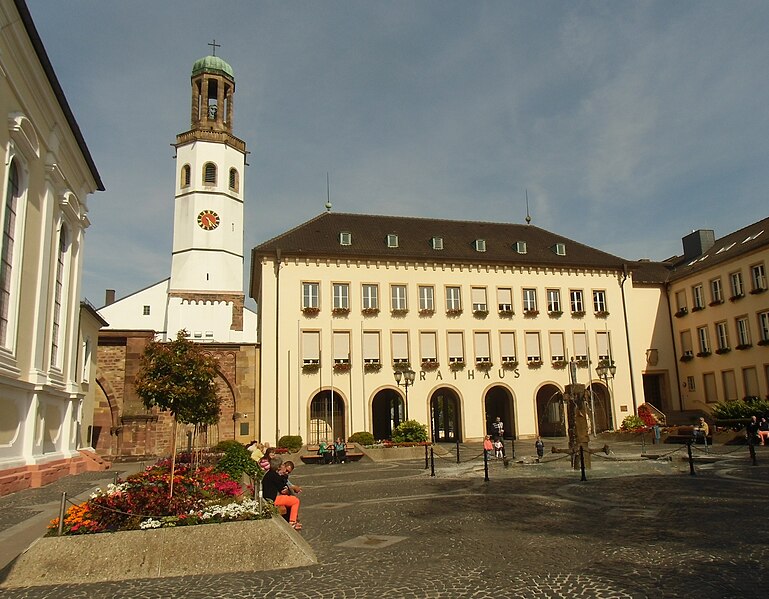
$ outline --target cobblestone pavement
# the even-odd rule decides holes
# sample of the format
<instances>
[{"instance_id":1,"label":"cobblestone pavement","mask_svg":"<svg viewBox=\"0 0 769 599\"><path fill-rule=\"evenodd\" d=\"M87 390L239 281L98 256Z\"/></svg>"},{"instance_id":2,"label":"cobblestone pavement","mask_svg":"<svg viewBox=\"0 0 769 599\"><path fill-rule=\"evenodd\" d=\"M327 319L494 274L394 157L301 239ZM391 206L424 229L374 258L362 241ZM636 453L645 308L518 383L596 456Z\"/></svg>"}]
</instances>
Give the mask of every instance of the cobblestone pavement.
<instances>
[{"instance_id":1,"label":"cobblestone pavement","mask_svg":"<svg viewBox=\"0 0 769 599\"><path fill-rule=\"evenodd\" d=\"M721 598L744 596L767 588L769 580L766 507L769 490L769 453L752 467L742 450L710 463L698 463L694 477L684 461L597 461L584 483L564 460L537 465L490 463L490 481L484 482L482 462L456 465L446 458L437 461L435 479L424 468L424 461L300 466L291 478L304 487L302 509L303 535L320 558L317 566L267 572L3 590L3 598L35 597L184 597L367 598L550 597L663 598L672 597Z\"/></svg>"}]
</instances>

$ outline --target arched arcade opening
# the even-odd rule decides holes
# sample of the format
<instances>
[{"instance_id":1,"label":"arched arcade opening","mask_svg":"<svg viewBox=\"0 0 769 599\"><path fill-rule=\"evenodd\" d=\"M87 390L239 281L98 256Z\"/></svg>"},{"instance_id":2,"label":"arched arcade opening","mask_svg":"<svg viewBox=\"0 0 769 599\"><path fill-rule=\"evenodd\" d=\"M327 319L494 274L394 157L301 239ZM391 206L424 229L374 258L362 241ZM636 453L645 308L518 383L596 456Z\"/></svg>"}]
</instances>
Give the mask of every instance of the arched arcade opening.
<instances>
[{"instance_id":1,"label":"arched arcade opening","mask_svg":"<svg viewBox=\"0 0 769 599\"><path fill-rule=\"evenodd\" d=\"M309 433L308 444L317 444L322 440L330 441L338 437L347 440L345 420L345 404L343 398L337 391L324 390L317 393L313 398L310 404L310 421L308 429Z\"/></svg>"},{"instance_id":2,"label":"arched arcade opening","mask_svg":"<svg viewBox=\"0 0 769 599\"><path fill-rule=\"evenodd\" d=\"M509 439L516 439L516 427L514 401L512 394L505 386L497 385L492 387L486 392L484 400L484 410L485 416L486 434L494 436L494 430L492 424L499 416L504 424L504 438Z\"/></svg>"},{"instance_id":3,"label":"arched arcade opening","mask_svg":"<svg viewBox=\"0 0 769 599\"><path fill-rule=\"evenodd\" d=\"M454 442L462 440L461 421L461 404L457 394L454 390L444 387L435 391L432 395L430 401L430 406L432 437L433 442Z\"/></svg>"},{"instance_id":4,"label":"arched arcade opening","mask_svg":"<svg viewBox=\"0 0 769 599\"><path fill-rule=\"evenodd\" d=\"M391 439L393 431L399 424L405 420L403 396L394 389L383 389L375 394L372 403L372 430L374 438L378 440Z\"/></svg>"},{"instance_id":5,"label":"arched arcade opening","mask_svg":"<svg viewBox=\"0 0 769 599\"><path fill-rule=\"evenodd\" d=\"M539 435L543 437L559 437L566 436L566 423L562 392L556 385L550 384L546 384L539 389L536 396L536 400L538 431Z\"/></svg>"}]
</instances>

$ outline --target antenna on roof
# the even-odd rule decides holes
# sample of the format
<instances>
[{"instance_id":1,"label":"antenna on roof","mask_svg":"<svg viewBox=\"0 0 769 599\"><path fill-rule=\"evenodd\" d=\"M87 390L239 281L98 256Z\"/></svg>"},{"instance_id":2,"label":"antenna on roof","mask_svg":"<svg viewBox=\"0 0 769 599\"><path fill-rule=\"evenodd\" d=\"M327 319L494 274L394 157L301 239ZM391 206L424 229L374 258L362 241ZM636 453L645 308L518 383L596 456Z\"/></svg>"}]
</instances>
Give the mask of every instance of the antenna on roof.
<instances>
[{"instance_id":1,"label":"antenna on roof","mask_svg":"<svg viewBox=\"0 0 769 599\"><path fill-rule=\"evenodd\" d=\"M332 208L332 204L330 201L330 192L329 175L327 171L327 201L325 205L327 212L330 212Z\"/></svg>"},{"instance_id":2,"label":"antenna on roof","mask_svg":"<svg viewBox=\"0 0 769 599\"><path fill-rule=\"evenodd\" d=\"M526 217L525 219L528 226L530 224L532 219L529 212L528 194L528 190L526 188L525 192L526 200Z\"/></svg>"}]
</instances>

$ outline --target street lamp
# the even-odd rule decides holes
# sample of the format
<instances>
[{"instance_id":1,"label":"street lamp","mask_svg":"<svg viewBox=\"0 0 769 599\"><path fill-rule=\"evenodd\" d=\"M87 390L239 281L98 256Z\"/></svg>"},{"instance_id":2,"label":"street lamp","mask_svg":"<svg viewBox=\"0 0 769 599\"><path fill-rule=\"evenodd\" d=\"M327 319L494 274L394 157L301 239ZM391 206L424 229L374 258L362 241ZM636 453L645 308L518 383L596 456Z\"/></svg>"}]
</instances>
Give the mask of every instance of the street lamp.
<instances>
[{"instance_id":1,"label":"street lamp","mask_svg":"<svg viewBox=\"0 0 769 599\"><path fill-rule=\"evenodd\" d=\"M398 387L404 386L405 392L405 419L408 420L408 387L413 385L415 380L415 371L410 368L403 370L394 370L394 376Z\"/></svg>"}]
</instances>

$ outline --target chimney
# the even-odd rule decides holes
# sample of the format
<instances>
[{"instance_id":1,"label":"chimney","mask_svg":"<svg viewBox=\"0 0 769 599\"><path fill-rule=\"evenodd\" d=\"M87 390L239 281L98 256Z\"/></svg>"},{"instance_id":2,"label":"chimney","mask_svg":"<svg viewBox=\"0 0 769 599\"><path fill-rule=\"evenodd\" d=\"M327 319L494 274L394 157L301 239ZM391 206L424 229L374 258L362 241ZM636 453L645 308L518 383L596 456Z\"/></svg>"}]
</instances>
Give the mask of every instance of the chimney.
<instances>
[{"instance_id":1,"label":"chimney","mask_svg":"<svg viewBox=\"0 0 769 599\"><path fill-rule=\"evenodd\" d=\"M115 302L115 290L113 289L106 289L105 296L105 306L109 306Z\"/></svg>"},{"instance_id":2,"label":"chimney","mask_svg":"<svg viewBox=\"0 0 769 599\"><path fill-rule=\"evenodd\" d=\"M682 238L684 258L691 259L702 255L715 245L715 239L714 230L701 229L696 230Z\"/></svg>"}]
</instances>

